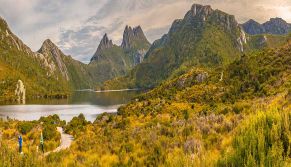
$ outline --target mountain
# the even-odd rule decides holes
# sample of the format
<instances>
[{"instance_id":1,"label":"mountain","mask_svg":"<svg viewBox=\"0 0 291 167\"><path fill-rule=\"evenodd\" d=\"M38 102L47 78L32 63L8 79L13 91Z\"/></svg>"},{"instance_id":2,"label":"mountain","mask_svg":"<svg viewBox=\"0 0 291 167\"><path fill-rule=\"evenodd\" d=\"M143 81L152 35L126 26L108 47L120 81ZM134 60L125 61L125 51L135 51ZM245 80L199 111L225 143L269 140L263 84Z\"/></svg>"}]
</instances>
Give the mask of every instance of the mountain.
<instances>
[{"instance_id":1,"label":"mountain","mask_svg":"<svg viewBox=\"0 0 291 167\"><path fill-rule=\"evenodd\" d=\"M247 31L247 33L252 35L259 34L264 34L265 32L265 28L261 24L257 22L252 19L250 19L250 20L243 24L242 25L243 28L246 33Z\"/></svg>"},{"instance_id":2,"label":"mountain","mask_svg":"<svg viewBox=\"0 0 291 167\"><path fill-rule=\"evenodd\" d=\"M123 39L122 42L121 47L126 50L137 49L142 49L150 46L150 44L145 36L141 27L139 26L132 28L131 27L127 25L125 28L123 35Z\"/></svg>"},{"instance_id":3,"label":"mountain","mask_svg":"<svg viewBox=\"0 0 291 167\"><path fill-rule=\"evenodd\" d=\"M149 42L145 36L143 31L141 27L139 26L132 28L130 26L126 26L123 34L123 38L121 46L128 55L130 55L131 60L131 64L134 66L141 63L142 62L147 51L150 47L150 43Z\"/></svg>"},{"instance_id":4,"label":"mountain","mask_svg":"<svg viewBox=\"0 0 291 167\"><path fill-rule=\"evenodd\" d=\"M130 69L139 64L143 61L144 56L146 52L149 48L150 44L146 38L141 27L139 26L132 28L130 26L126 26L123 34L123 38L121 46L116 45L108 38L107 34L104 35L95 53L91 59L89 66L89 70L94 79L97 83L101 83L105 81L119 76L123 76L127 74Z\"/></svg>"},{"instance_id":5,"label":"mountain","mask_svg":"<svg viewBox=\"0 0 291 167\"><path fill-rule=\"evenodd\" d=\"M291 24L289 24L284 20L280 18L271 18L270 20L263 24L263 28L264 27L266 32L272 34L286 34L290 32L291 28Z\"/></svg>"},{"instance_id":6,"label":"mountain","mask_svg":"<svg viewBox=\"0 0 291 167\"><path fill-rule=\"evenodd\" d=\"M44 41L40 49L35 53L28 47L16 36L11 32L5 20L1 18L0 21L0 72L0 101L14 100L19 99L18 95L24 95L23 99L27 98L44 97L63 97L68 95L71 90L92 88L101 83L112 78L125 75L134 66L141 62L150 45L145 36L140 26L131 29L128 25L124 32L124 45L120 46L115 45L108 39L107 34L105 34L98 47L89 65L84 64L63 53L52 41L48 39ZM23 88L20 90L17 88Z\"/></svg>"},{"instance_id":7,"label":"mountain","mask_svg":"<svg viewBox=\"0 0 291 167\"><path fill-rule=\"evenodd\" d=\"M71 90L91 88L97 86L88 72L88 66L74 59L70 56L65 55L52 41L48 39L44 41L40 49L36 52L34 52L27 46L16 36L12 33L4 19L0 19L0 72L0 101L3 101L19 99L16 92L16 87L22 87L23 94L27 94L24 98L54 97L63 97L68 95ZM18 93L21 90L17 90Z\"/></svg>"},{"instance_id":8,"label":"mountain","mask_svg":"<svg viewBox=\"0 0 291 167\"><path fill-rule=\"evenodd\" d=\"M179 19L174 21L168 33L166 34L160 39L154 42L145 56L144 62L136 66L126 79L130 82L129 84L138 87L152 87L160 83L171 76L178 75L189 67L196 66L205 66L210 67L221 66L229 63L240 57L241 54L244 50L244 46L247 42L245 34L233 16L225 13L219 10L214 10L209 6L205 6L194 4L186 14L183 19Z\"/></svg>"},{"instance_id":9,"label":"mountain","mask_svg":"<svg viewBox=\"0 0 291 167\"><path fill-rule=\"evenodd\" d=\"M65 55L51 40L47 39L48 40L45 40L43 44L39 50L38 53L46 57L52 62L53 62L52 65L55 73L58 74L67 81L68 81L72 88L75 89L81 89L90 88L94 86L95 85L91 77L89 71L88 73L87 65L75 60L70 56Z\"/></svg>"},{"instance_id":10,"label":"mountain","mask_svg":"<svg viewBox=\"0 0 291 167\"><path fill-rule=\"evenodd\" d=\"M100 83L113 78L119 76L125 75L126 73L130 68L130 61L128 56L126 55L121 47L113 44L111 40L108 39L107 34L105 34L100 42L100 43L96 51L89 64L89 70L95 81Z\"/></svg>"},{"instance_id":11,"label":"mountain","mask_svg":"<svg viewBox=\"0 0 291 167\"><path fill-rule=\"evenodd\" d=\"M57 65L53 61L51 57L38 53L33 52L30 48L25 45L19 38L12 33L4 19L0 19L0 71L0 101L7 100L13 100L17 99L15 91L17 84L22 82L21 87L26 88L24 93L27 97L52 96L62 96L67 94L70 88L70 87L66 79L58 75L55 71Z\"/></svg>"},{"instance_id":12,"label":"mountain","mask_svg":"<svg viewBox=\"0 0 291 167\"><path fill-rule=\"evenodd\" d=\"M110 49L114 46L111 39L110 41L107 36L107 34L105 34L100 42L100 43L95 53L91 59L91 63L93 61L97 61L101 59L102 57L102 52L105 50Z\"/></svg>"},{"instance_id":13,"label":"mountain","mask_svg":"<svg viewBox=\"0 0 291 167\"><path fill-rule=\"evenodd\" d=\"M281 18L271 18L270 20L262 24L259 23L253 20L252 19L241 25L246 33L253 35L260 34L279 34L277 35L283 34L287 34L289 33L291 29L291 25Z\"/></svg>"}]
</instances>

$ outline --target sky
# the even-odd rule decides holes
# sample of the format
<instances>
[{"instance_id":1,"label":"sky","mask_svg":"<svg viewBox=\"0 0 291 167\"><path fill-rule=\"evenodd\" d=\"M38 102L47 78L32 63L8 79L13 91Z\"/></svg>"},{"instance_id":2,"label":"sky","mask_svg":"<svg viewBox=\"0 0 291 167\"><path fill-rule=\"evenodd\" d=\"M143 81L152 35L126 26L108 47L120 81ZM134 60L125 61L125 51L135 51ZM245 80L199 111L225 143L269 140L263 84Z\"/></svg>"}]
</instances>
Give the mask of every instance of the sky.
<instances>
[{"instance_id":1,"label":"sky","mask_svg":"<svg viewBox=\"0 0 291 167\"><path fill-rule=\"evenodd\" d=\"M192 4L196 3L206 5L211 5L213 9L219 9L235 16L240 24L250 19L254 19L261 23L269 20L269 18L280 17L284 19L288 22L291 22L291 0L0 0L0 16L7 21L12 31L30 47L33 51L37 51L41 47L43 40L50 38L65 54L70 55L76 59L86 63L88 62L96 50L100 41L106 32L116 45L120 45L124 29L126 25L135 26L141 26L150 42L160 38L163 34L167 33L172 23L175 19L183 18L186 12L190 9Z\"/></svg>"}]
</instances>

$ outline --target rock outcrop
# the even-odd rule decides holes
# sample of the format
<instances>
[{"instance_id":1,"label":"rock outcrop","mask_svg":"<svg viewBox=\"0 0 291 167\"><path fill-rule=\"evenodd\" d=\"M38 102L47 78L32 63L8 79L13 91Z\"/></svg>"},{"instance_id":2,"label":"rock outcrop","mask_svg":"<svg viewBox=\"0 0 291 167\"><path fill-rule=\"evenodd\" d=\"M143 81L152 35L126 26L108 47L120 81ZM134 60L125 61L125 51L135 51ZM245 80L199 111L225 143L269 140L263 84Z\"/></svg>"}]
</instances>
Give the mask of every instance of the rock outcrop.
<instances>
[{"instance_id":1,"label":"rock outcrop","mask_svg":"<svg viewBox=\"0 0 291 167\"><path fill-rule=\"evenodd\" d=\"M17 97L17 101L20 103L25 104L26 94L26 89L22 81L20 80L19 79L16 85L15 94Z\"/></svg>"},{"instance_id":2,"label":"rock outcrop","mask_svg":"<svg viewBox=\"0 0 291 167\"><path fill-rule=\"evenodd\" d=\"M243 24L242 23L242 27L246 33L253 35L260 34L280 34L278 35L284 34L288 34L291 30L291 24L289 24L284 20L280 18L271 18L270 20L262 24L259 23L253 20L252 19Z\"/></svg>"},{"instance_id":3,"label":"rock outcrop","mask_svg":"<svg viewBox=\"0 0 291 167\"><path fill-rule=\"evenodd\" d=\"M202 72L204 73L199 73L196 77L196 81L199 83L201 83L205 81L208 77L208 73L206 72Z\"/></svg>"}]
</instances>

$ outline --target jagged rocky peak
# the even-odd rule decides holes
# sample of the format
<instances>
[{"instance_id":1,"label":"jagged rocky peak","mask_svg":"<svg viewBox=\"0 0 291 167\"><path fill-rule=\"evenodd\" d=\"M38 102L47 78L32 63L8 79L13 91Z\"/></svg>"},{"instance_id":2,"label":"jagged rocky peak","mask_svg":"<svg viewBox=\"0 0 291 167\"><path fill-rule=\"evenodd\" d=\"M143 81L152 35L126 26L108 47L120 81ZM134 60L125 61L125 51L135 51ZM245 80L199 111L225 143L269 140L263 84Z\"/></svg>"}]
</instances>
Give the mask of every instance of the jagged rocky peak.
<instances>
[{"instance_id":1,"label":"jagged rocky peak","mask_svg":"<svg viewBox=\"0 0 291 167\"><path fill-rule=\"evenodd\" d=\"M284 20L281 18L278 17L274 18L270 18L270 20L263 24L266 24L264 25L269 24L284 25L288 25L288 23Z\"/></svg>"},{"instance_id":2,"label":"jagged rocky peak","mask_svg":"<svg viewBox=\"0 0 291 167\"><path fill-rule=\"evenodd\" d=\"M285 34L289 33L291 29L291 25L281 18L277 18L279 17L275 18L272 18L268 21L262 24L259 23L253 20L252 19L243 24L242 25L243 28L247 33L252 35L268 33L266 34Z\"/></svg>"},{"instance_id":3,"label":"jagged rocky peak","mask_svg":"<svg viewBox=\"0 0 291 167\"><path fill-rule=\"evenodd\" d=\"M106 33L105 34L100 42L99 46L98 47L99 50L102 50L107 49L113 47L113 43L111 39L110 41Z\"/></svg>"},{"instance_id":4,"label":"jagged rocky peak","mask_svg":"<svg viewBox=\"0 0 291 167\"><path fill-rule=\"evenodd\" d=\"M265 30L263 26L259 23L252 19L251 19L246 22L247 23L242 24L242 28L245 29L243 30L249 34L260 34L265 33Z\"/></svg>"},{"instance_id":5,"label":"jagged rocky peak","mask_svg":"<svg viewBox=\"0 0 291 167\"><path fill-rule=\"evenodd\" d=\"M177 20L172 24L174 25L172 30L175 30L180 24L180 22L187 21L185 22L189 23L195 27L199 27L203 26L205 22L207 22L214 25L218 25L224 27L226 30L231 31L236 31L239 25L234 16L219 10L214 10L208 5L205 6L197 4L193 4L191 8L186 14L183 20Z\"/></svg>"},{"instance_id":6,"label":"jagged rocky peak","mask_svg":"<svg viewBox=\"0 0 291 167\"><path fill-rule=\"evenodd\" d=\"M263 24L264 27L266 31L267 32L275 34L287 34L290 30L291 26L286 21L281 18L277 18L279 17L275 18L271 18L270 20Z\"/></svg>"},{"instance_id":7,"label":"jagged rocky peak","mask_svg":"<svg viewBox=\"0 0 291 167\"><path fill-rule=\"evenodd\" d=\"M214 12L215 11L211 8L212 7L208 5L204 6L199 4L193 4L190 11L187 12L185 16L185 19L194 18L192 17L197 17L203 19L205 21L208 16Z\"/></svg>"},{"instance_id":8,"label":"jagged rocky peak","mask_svg":"<svg viewBox=\"0 0 291 167\"><path fill-rule=\"evenodd\" d=\"M244 25L255 26L261 26L261 24L256 21L252 19L248 20L245 24L244 22Z\"/></svg>"},{"instance_id":9,"label":"jagged rocky peak","mask_svg":"<svg viewBox=\"0 0 291 167\"><path fill-rule=\"evenodd\" d=\"M142 30L141 26L139 26L132 28L132 27L127 25L125 28L123 35L123 39L122 42L121 47L125 49L131 49L135 47L136 43L136 42L140 41L141 42L146 42L144 43L149 44L148 40L147 39L144 34L143 30Z\"/></svg>"},{"instance_id":10,"label":"jagged rocky peak","mask_svg":"<svg viewBox=\"0 0 291 167\"><path fill-rule=\"evenodd\" d=\"M41 47L38 52L42 54L49 53L50 53L54 56L62 54L61 50L49 39L46 39L43 43Z\"/></svg>"},{"instance_id":11,"label":"jagged rocky peak","mask_svg":"<svg viewBox=\"0 0 291 167\"><path fill-rule=\"evenodd\" d=\"M111 39L110 41L107 35L107 33L105 33L95 53L91 59L91 62L97 60L99 60L100 57L102 52L103 51L107 49L109 49L113 47L114 45Z\"/></svg>"}]
</instances>

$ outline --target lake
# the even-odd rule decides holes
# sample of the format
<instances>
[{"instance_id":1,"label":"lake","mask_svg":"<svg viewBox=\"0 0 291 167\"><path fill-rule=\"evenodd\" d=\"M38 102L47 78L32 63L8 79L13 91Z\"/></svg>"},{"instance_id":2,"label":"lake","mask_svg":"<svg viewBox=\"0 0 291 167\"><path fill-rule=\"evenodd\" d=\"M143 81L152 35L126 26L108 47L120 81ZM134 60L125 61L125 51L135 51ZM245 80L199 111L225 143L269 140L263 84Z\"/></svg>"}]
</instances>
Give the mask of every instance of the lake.
<instances>
[{"instance_id":1,"label":"lake","mask_svg":"<svg viewBox=\"0 0 291 167\"><path fill-rule=\"evenodd\" d=\"M86 119L92 122L96 119L97 115L101 114L105 112L110 113L115 113L120 105L124 104L128 102L136 96L141 93L141 91L133 90L116 91L106 92L96 92L88 90L83 91L79 91L73 92L72 96L67 99L41 99L27 100L25 105L12 104L0 105L0 118L4 118L4 119L8 117L13 119L22 120L38 120L42 116L46 116L56 114L63 120L69 121L75 116L77 116L81 113L83 113Z\"/></svg>"}]
</instances>

